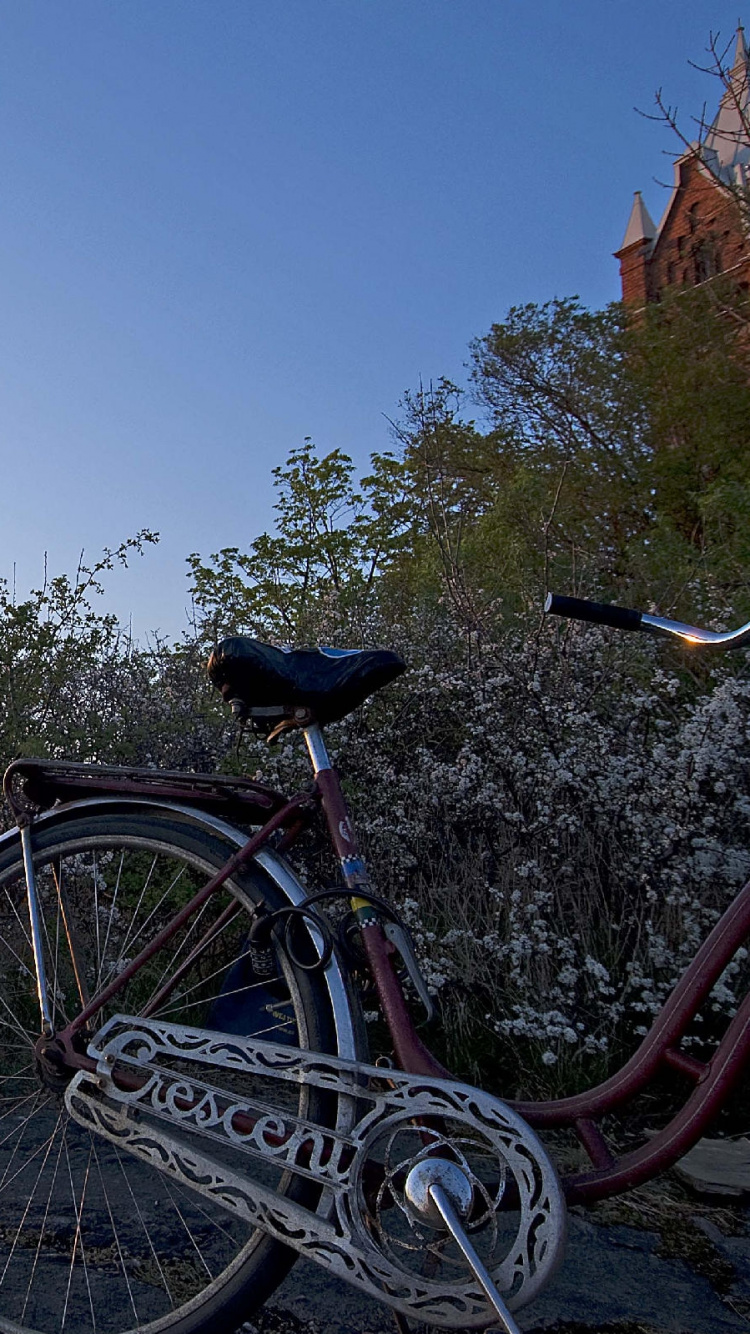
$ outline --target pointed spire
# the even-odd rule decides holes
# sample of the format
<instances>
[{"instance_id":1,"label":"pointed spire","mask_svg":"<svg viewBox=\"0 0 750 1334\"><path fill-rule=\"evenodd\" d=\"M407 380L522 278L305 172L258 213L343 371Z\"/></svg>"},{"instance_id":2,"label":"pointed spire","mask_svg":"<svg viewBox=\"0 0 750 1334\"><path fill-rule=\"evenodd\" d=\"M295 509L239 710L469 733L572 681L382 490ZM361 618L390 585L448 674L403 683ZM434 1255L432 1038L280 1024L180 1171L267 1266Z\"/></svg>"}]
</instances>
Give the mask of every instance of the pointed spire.
<instances>
[{"instance_id":1,"label":"pointed spire","mask_svg":"<svg viewBox=\"0 0 750 1334\"><path fill-rule=\"evenodd\" d=\"M725 88L716 117L704 140L704 148L710 153L715 153L718 166L731 171L737 162L747 160L747 117L750 110L750 58L742 25L738 22L733 63L724 76Z\"/></svg>"},{"instance_id":2,"label":"pointed spire","mask_svg":"<svg viewBox=\"0 0 750 1334\"><path fill-rule=\"evenodd\" d=\"M635 191L633 203L625 235L620 250L624 250L639 241L645 240L652 241L656 233L656 227L642 199L640 191Z\"/></svg>"},{"instance_id":3,"label":"pointed spire","mask_svg":"<svg viewBox=\"0 0 750 1334\"><path fill-rule=\"evenodd\" d=\"M738 21L734 58L732 68L732 73L738 72L743 70L747 64L748 58L748 52L745 40L743 24Z\"/></svg>"}]
</instances>

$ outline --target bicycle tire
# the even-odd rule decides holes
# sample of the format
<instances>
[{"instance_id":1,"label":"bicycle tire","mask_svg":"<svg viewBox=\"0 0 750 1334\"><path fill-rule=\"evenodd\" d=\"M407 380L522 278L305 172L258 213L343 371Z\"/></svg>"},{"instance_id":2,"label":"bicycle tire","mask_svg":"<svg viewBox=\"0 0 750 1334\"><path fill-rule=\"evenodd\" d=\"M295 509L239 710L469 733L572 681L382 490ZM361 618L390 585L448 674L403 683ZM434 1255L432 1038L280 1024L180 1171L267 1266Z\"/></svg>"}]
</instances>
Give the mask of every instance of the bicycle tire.
<instances>
[{"instance_id":1,"label":"bicycle tire","mask_svg":"<svg viewBox=\"0 0 750 1334\"><path fill-rule=\"evenodd\" d=\"M31 1334L132 1334L205 1334L212 1329L232 1330L268 1297L297 1255L89 1133L69 1118L61 1094L43 1081L29 1051L40 1032L19 839L0 851L0 1329ZM219 835L178 814L141 809L90 811L49 826L40 821L33 835L51 1000L57 1027L71 1019L82 998L68 943L72 938L85 994L98 990L234 851ZM281 907L282 895L269 876L257 864L239 874L210 899L198 929L189 923L170 947L132 980L99 1017L102 1023L113 1012L136 1013L159 986L166 955L172 969L194 949L196 937L234 897L241 910L202 954L163 1007L169 1020L213 1027L211 1012L235 999L236 1031L255 1031L317 1050L335 1052L335 1027L323 980L277 957L274 979L253 974L245 947L249 911L259 902ZM332 1125L336 1110L329 1095L302 1089L293 1094L302 1113ZM319 1194L312 1184L278 1172L274 1188L313 1207ZM240 985L226 978L237 967L244 969Z\"/></svg>"}]
</instances>

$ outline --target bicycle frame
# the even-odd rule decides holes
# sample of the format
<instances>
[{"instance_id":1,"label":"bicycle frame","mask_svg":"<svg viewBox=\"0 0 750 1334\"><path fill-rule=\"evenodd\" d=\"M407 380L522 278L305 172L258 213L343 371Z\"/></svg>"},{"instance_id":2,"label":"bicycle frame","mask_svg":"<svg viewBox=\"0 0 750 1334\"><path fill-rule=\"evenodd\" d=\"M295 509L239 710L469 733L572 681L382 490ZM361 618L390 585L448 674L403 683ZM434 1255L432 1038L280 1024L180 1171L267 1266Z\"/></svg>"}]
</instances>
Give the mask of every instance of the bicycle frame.
<instances>
[{"instance_id":1,"label":"bicycle frame","mask_svg":"<svg viewBox=\"0 0 750 1334\"><path fill-rule=\"evenodd\" d=\"M666 1170L696 1143L725 1102L750 1056L750 994L746 997L710 1061L703 1063L681 1051L678 1044L723 971L750 932L750 887L748 883L725 912L678 983L637 1051L617 1074L583 1094L548 1102L505 1101L534 1128L566 1127L574 1130L594 1169L568 1177L562 1183L568 1203L589 1202L633 1188ZM636 1151L617 1157L608 1146L599 1124L604 1116L637 1095L665 1068L690 1078L695 1087L669 1125ZM415 1073L440 1077L446 1072L417 1034L381 929L374 924L362 926L362 935L381 1004L401 1066ZM335 771L329 768L317 771L317 779L332 838L346 874L347 859L356 854L351 825Z\"/></svg>"},{"instance_id":2,"label":"bicycle frame","mask_svg":"<svg viewBox=\"0 0 750 1334\"><path fill-rule=\"evenodd\" d=\"M628 1190L663 1172L692 1147L727 1100L750 1056L750 993L745 998L709 1062L701 1062L680 1049L680 1040L725 968L750 932L750 883L731 904L695 956L635 1053L615 1075L582 1094L545 1102L508 1101L508 1105L535 1129L566 1127L573 1130L591 1162L591 1169L568 1177L562 1184L568 1202L590 1202ZM67 1028L55 1034L70 1065L80 1069L95 1069L95 1063L80 1050L80 1037L89 1022L176 933L187 920L244 865L262 851L274 834L285 828L284 847L293 844L317 807L322 808L360 929L366 955L400 1067L414 1074L442 1078L448 1073L418 1035L393 961L393 948L368 897L369 882L336 769L331 766L319 726L312 724L303 730L315 776L314 789L296 794L276 807L266 821L107 987L90 1000ZM664 1130L637 1149L618 1157L609 1147L599 1125L603 1117L640 1093L656 1075L668 1070L688 1078L694 1087ZM33 872L33 827L21 819L31 916L36 908ZM180 968L151 1000L144 1017L180 982ZM204 948L217 927L217 923L195 944L191 960ZM117 783L109 771L106 788L109 797L117 795ZM45 977L37 974L43 1020ZM236 910L230 904L220 921ZM158 778L152 791L159 796Z\"/></svg>"}]
</instances>

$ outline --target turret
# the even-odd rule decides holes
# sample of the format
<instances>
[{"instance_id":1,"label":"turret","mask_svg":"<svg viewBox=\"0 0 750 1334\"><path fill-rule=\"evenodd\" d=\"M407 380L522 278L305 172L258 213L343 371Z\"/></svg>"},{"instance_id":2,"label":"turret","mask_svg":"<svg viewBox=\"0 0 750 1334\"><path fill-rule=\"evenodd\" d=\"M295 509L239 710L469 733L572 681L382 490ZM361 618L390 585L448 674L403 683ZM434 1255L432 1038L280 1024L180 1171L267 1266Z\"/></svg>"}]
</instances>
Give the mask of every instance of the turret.
<instances>
[{"instance_id":1,"label":"turret","mask_svg":"<svg viewBox=\"0 0 750 1334\"><path fill-rule=\"evenodd\" d=\"M622 245L614 256L619 259L622 285L622 299L626 304L640 308L646 305L649 295L648 272L648 263L656 233L656 227L642 199L640 191L636 191L628 223Z\"/></svg>"}]
</instances>

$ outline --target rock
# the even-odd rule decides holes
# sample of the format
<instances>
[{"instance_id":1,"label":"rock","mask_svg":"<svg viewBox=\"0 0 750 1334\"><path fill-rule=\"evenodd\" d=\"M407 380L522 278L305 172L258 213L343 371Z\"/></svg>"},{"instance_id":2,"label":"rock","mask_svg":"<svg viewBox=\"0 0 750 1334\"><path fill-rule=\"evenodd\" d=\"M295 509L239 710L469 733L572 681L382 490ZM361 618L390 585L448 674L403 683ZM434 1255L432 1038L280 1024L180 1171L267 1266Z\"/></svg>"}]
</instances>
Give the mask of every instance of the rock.
<instances>
[{"instance_id":1,"label":"rock","mask_svg":"<svg viewBox=\"0 0 750 1334\"><path fill-rule=\"evenodd\" d=\"M571 1213L568 1252L562 1266L538 1300L518 1313L517 1321L526 1334L664 1334L748 1334L748 1321L714 1291L709 1281L684 1260L660 1255L660 1234L623 1225L601 1226L582 1213ZM308 1261L299 1261L271 1299L267 1308L252 1319L258 1334L395 1334L395 1324L388 1310ZM732 1302L750 1297L750 1284L740 1272L738 1285L731 1290ZM431 1334L421 1323L409 1321L414 1334Z\"/></svg>"},{"instance_id":2,"label":"rock","mask_svg":"<svg viewBox=\"0 0 750 1334\"><path fill-rule=\"evenodd\" d=\"M703 1138L676 1164L674 1170L680 1178L700 1193L738 1198L750 1192L750 1139L724 1140Z\"/></svg>"}]
</instances>

